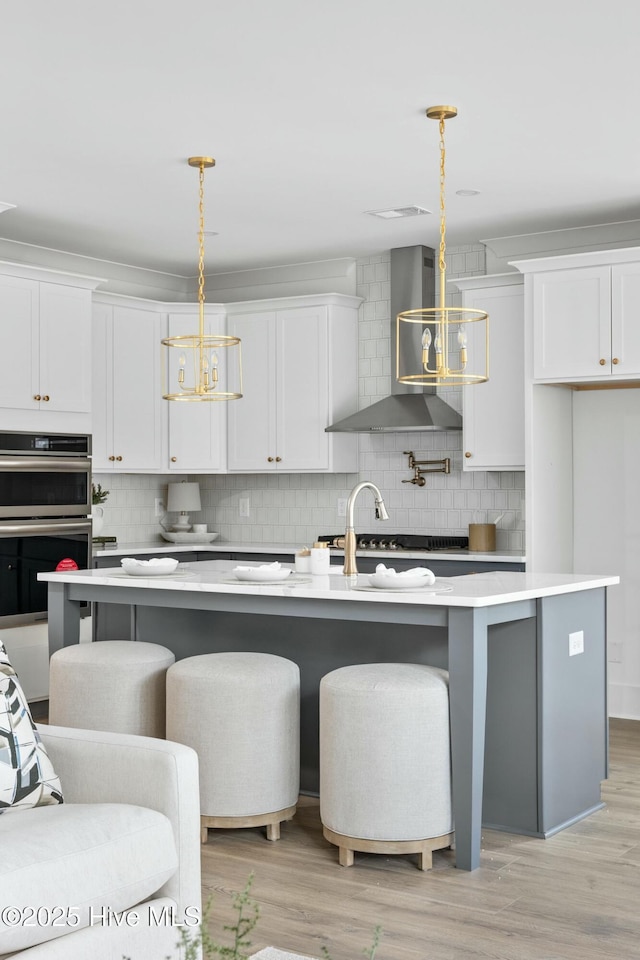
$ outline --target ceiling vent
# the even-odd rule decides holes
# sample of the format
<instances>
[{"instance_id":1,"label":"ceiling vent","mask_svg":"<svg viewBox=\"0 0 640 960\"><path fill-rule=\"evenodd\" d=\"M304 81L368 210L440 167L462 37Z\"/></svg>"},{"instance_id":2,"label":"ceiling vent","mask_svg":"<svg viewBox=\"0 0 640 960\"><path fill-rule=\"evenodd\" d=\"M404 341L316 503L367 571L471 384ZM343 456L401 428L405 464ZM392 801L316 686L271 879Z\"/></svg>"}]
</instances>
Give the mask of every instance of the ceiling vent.
<instances>
[{"instance_id":1,"label":"ceiling vent","mask_svg":"<svg viewBox=\"0 0 640 960\"><path fill-rule=\"evenodd\" d=\"M388 209L365 211L370 215L378 217L386 220L391 219L411 217L425 215L429 215L433 212L425 208L415 205Z\"/></svg>"}]
</instances>

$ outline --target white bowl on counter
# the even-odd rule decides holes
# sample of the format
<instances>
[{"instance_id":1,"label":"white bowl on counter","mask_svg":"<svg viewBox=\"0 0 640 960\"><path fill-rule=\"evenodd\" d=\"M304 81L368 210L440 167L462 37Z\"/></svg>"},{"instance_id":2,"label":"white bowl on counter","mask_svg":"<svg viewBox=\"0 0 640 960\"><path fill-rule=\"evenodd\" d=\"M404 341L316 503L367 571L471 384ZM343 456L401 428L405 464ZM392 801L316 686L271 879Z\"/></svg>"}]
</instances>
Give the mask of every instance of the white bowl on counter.
<instances>
[{"instance_id":1,"label":"white bowl on counter","mask_svg":"<svg viewBox=\"0 0 640 960\"><path fill-rule=\"evenodd\" d=\"M376 573L369 575L369 583L374 587L387 590L398 590L417 589L434 584L436 578L431 571L425 568L421 573L409 571L398 573L386 571L376 571Z\"/></svg>"},{"instance_id":2,"label":"white bowl on counter","mask_svg":"<svg viewBox=\"0 0 640 960\"><path fill-rule=\"evenodd\" d=\"M205 544L212 542L219 537L219 533L215 532L191 532L193 531L181 532L167 531L161 530L161 537L168 542L179 543Z\"/></svg>"},{"instance_id":3,"label":"white bowl on counter","mask_svg":"<svg viewBox=\"0 0 640 960\"><path fill-rule=\"evenodd\" d=\"M260 567L238 567L233 569L232 573L238 580L246 582L261 582L265 583L274 582L280 582L286 580L292 573L291 569L281 568L277 568L274 566L264 566Z\"/></svg>"},{"instance_id":4,"label":"white bowl on counter","mask_svg":"<svg viewBox=\"0 0 640 960\"><path fill-rule=\"evenodd\" d=\"M164 557L160 558L152 558L148 560L140 560L133 558L121 558L121 566L126 573L133 576L142 576L147 577L152 576L167 575L175 572L179 564L179 560L171 557Z\"/></svg>"}]
</instances>

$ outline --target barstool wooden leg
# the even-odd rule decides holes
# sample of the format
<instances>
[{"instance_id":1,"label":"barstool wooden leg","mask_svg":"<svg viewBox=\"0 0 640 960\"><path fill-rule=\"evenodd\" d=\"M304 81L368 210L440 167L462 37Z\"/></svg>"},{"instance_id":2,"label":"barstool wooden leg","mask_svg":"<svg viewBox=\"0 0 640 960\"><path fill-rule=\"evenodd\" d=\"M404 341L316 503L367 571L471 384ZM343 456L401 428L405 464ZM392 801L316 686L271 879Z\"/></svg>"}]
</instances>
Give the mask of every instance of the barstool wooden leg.
<instances>
[{"instance_id":1,"label":"barstool wooden leg","mask_svg":"<svg viewBox=\"0 0 640 960\"><path fill-rule=\"evenodd\" d=\"M201 843L205 845L208 841L208 827L202 824L201 825Z\"/></svg>"},{"instance_id":2,"label":"barstool wooden leg","mask_svg":"<svg viewBox=\"0 0 640 960\"><path fill-rule=\"evenodd\" d=\"M432 852L429 850L423 850L418 853L418 869L422 871L426 871L432 869Z\"/></svg>"},{"instance_id":3,"label":"barstool wooden leg","mask_svg":"<svg viewBox=\"0 0 640 960\"><path fill-rule=\"evenodd\" d=\"M268 840L273 841L278 841L280 838L280 822L273 823L267 824L266 834Z\"/></svg>"},{"instance_id":4,"label":"barstool wooden leg","mask_svg":"<svg viewBox=\"0 0 640 960\"><path fill-rule=\"evenodd\" d=\"M339 865L347 867L354 865L354 851L350 849L343 847L339 847Z\"/></svg>"}]
</instances>

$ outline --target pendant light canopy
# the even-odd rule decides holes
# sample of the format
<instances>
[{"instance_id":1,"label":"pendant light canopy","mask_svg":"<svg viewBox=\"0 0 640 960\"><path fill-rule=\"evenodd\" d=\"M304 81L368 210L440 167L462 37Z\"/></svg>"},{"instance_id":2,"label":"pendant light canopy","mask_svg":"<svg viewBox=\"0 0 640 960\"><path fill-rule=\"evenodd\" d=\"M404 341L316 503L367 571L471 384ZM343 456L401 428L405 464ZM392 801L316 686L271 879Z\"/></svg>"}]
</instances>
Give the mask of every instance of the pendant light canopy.
<instances>
[{"instance_id":1,"label":"pendant light canopy","mask_svg":"<svg viewBox=\"0 0 640 960\"><path fill-rule=\"evenodd\" d=\"M457 107L442 105L428 108L425 116L439 121L440 139L440 213L439 288L438 307L401 311L396 318L396 378L398 382L417 385L460 385L478 383L488 380L488 314L478 309L446 306L445 277L446 273L445 252L446 221L445 206L445 145L444 141L445 121L457 116ZM417 355L421 358L412 369L403 369L403 358ZM418 350L400 348L406 339L417 344Z\"/></svg>"},{"instance_id":2,"label":"pendant light canopy","mask_svg":"<svg viewBox=\"0 0 640 960\"><path fill-rule=\"evenodd\" d=\"M192 335L170 336L161 341L163 349L163 399L177 401L218 401L242 398L241 342L239 338L222 334L205 333L204 221L204 170L215 165L213 157L189 157L188 164L199 169L199 214L198 309L199 325L198 332Z\"/></svg>"}]
</instances>

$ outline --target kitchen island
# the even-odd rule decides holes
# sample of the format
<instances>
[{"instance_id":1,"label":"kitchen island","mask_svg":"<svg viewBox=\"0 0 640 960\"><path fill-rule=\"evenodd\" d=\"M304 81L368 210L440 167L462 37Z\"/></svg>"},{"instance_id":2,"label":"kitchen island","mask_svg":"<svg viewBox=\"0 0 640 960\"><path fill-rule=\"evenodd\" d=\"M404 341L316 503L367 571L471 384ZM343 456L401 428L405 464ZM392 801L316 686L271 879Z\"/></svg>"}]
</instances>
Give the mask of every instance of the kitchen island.
<instances>
[{"instance_id":1,"label":"kitchen island","mask_svg":"<svg viewBox=\"0 0 640 960\"><path fill-rule=\"evenodd\" d=\"M40 574L49 584L49 651L78 641L81 602L126 603L136 607L136 637L166 644L180 657L218 650L243 649L261 650L289 657L300 665L302 689L302 784L311 792L317 768L317 688L321 675L338 666L358 662L425 662L449 669L453 791L457 866L470 871L480 865L481 824L543 837L552 834L601 807L600 782L606 777L607 752L605 588L618 582L618 577L493 572L436 581L443 592L386 592L370 589L366 575L351 579L338 575L296 579L275 585L241 583L233 578L234 561L219 560L183 566L172 578L130 578L119 568Z\"/></svg>"}]
</instances>

